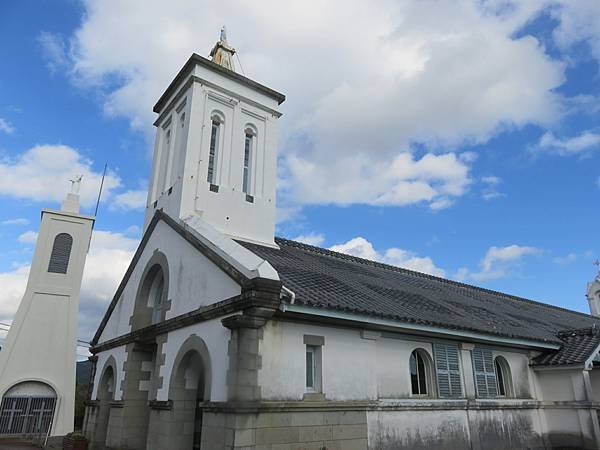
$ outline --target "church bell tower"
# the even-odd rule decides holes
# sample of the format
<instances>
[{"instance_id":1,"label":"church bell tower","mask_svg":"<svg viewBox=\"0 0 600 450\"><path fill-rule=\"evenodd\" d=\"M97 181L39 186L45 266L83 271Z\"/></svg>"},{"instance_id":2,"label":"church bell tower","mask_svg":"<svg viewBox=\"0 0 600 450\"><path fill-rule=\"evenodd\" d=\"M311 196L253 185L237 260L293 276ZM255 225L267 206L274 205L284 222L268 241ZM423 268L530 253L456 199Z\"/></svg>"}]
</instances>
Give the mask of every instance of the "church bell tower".
<instances>
[{"instance_id":1,"label":"church bell tower","mask_svg":"<svg viewBox=\"0 0 600 450\"><path fill-rule=\"evenodd\" d=\"M76 350L78 327L79 296L85 262L89 246L94 218L79 214L78 179L74 180L72 192L68 194L59 211L43 209L39 232L25 292L0 353L0 435L63 435L73 430L75 392Z\"/></svg>"},{"instance_id":2,"label":"church bell tower","mask_svg":"<svg viewBox=\"0 0 600 450\"><path fill-rule=\"evenodd\" d=\"M273 246L276 215L277 148L279 105L286 99L283 95L236 72L233 60L235 50L228 42L224 27L219 40L210 52L212 60L193 54L154 106L154 111L159 115L154 125L157 129L151 178L146 210L145 223L147 227L157 209L162 209L173 218L184 219L195 216L232 238Z\"/></svg>"}]
</instances>

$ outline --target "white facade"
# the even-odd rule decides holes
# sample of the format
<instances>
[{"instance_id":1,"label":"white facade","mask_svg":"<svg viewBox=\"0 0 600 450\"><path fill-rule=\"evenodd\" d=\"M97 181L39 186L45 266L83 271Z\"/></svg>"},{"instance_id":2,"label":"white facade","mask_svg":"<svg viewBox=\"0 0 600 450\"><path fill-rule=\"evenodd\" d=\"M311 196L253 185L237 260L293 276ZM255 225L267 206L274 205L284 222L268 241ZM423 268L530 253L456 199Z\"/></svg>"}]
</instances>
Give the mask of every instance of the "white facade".
<instances>
[{"instance_id":1,"label":"white facade","mask_svg":"<svg viewBox=\"0 0 600 450\"><path fill-rule=\"evenodd\" d=\"M83 270L90 241L93 218L78 214L78 199L70 193L62 211L43 210L37 242L26 289L0 355L0 397L5 399L7 395L25 397L29 396L36 397L45 396L39 393L50 387L56 398L56 403L51 435L63 435L73 430L73 423L75 388L75 365L78 324L79 296ZM69 235L72 243L67 254L59 246L62 238L68 239Z\"/></svg>"}]
</instances>

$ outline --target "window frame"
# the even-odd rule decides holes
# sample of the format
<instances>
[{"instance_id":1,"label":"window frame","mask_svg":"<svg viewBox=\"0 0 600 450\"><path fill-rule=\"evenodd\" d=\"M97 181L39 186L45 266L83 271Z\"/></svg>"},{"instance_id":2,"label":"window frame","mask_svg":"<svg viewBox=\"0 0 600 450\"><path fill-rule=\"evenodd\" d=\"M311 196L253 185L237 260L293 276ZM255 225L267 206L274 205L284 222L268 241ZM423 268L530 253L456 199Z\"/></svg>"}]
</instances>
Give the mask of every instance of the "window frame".
<instances>
[{"instance_id":1,"label":"window frame","mask_svg":"<svg viewBox=\"0 0 600 450\"><path fill-rule=\"evenodd\" d=\"M324 338L319 336L304 335L305 350L304 361L304 390L305 394L323 394L323 376L322 353L322 348L324 344ZM309 386L309 374L308 355L311 354L311 360L312 364L310 366L312 377L312 386Z\"/></svg>"},{"instance_id":2,"label":"window frame","mask_svg":"<svg viewBox=\"0 0 600 450\"><path fill-rule=\"evenodd\" d=\"M494 369L496 373L497 391L497 398L514 398L514 393L513 388L512 377L511 373L510 366L506 358L500 355L496 355L494 358ZM502 387L504 391L504 395L500 394L501 391L500 386L500 377L502 380Z\"/></svg>"},{"instance_id":3,"label":"window frame","mask_svg":"<svg viewBox=\"0 0 600 450\"><path fill-rule=\"evenodd\" d=\"M225 122L223 117L215 112L211 116L210 125L210 129L207 160L207 182L211 185L219 185L218 174L218 167L219 157L221 150L223 129Z\"/></svg>"},{"instance_id":4,"label":"window frame","mask_svg":"<svg viewBox=\"0 0 600 450\"><path fill-rule=\"evenodd\" d=\"M411 397L420 398L431 398L435 397L436 393L432 367L432 361L430 355L426 350L418 348L412 351L409 357L409 373L410 395ZM421 391L421 381L425 382L425 393L420 392L414 393L412 368L411 367L413 355L415 359L417 380L417 390ZM421 360L423 372L422 377L419 373L419 359Z\"/></svg>"},{"instance_id":5,"label":"window frame","mask_svg":"<svg viewBox=\"0 0 600 450\"><path fill-rule=\"evenodd\" d=\"M252 178L252 160L254 147L256 136L250 129L245 130L244 147L243 165L242 186L242 192L251 196L252 192L251 186Z\"/></svg>"}]
</instances>

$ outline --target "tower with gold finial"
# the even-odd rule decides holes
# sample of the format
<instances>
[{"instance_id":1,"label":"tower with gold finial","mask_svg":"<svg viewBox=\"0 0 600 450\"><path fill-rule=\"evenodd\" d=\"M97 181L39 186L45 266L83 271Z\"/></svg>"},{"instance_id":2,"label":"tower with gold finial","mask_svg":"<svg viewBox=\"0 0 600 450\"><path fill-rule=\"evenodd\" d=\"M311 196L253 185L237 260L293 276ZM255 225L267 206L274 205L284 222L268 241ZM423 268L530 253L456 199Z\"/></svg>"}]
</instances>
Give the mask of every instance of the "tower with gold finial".
<instances>
[{"instance_id":1,"label":"tower with gold finial","mask_svg":"<svg viewBox=\"0 0 600 450\"><path fill-rule=\"evenodd\" d=\"M593 316L600 317L600 261L597 260L593 263L598 267L599 271L595 278L592 282L588 283L587 290L587 297L589 305L590 310L590 314Z\"/></svg>"},{"instance_id":2,"label":"tower with gold finial","mask_svg":"<svg viewBox=\"0 0 600 450\"><path fill-rule=\"evenodd\" d=\"M73 430L75 391L76 352L78 325L79 297L85 261L89 246L94 218L79 214L79 184L82 177L77 177L71 181L72 187L63 202L60 210L42 210L39 232L25 292L0 353L0 435L63 435Z\"/></svg>"},{"instance_id":3,"label":"tower with gold finial","mask_svg":"<svg viewBox=\"0 0 600 450\"><path fill-rule=\"evenodd\" d=\"M227 41L226 30L223 26L220 38L210 53L213 61L193 53L153 108L158 115L155 122L156 136L152 171L145 218L145 228L149 226L157 210L161 210L173 218L190 222L199 220L232 238L275 247L274 237L276 213L277 149L279 105L285 100L285 96L234 71L233 57L235 50Z\"/></svg>"},{"instance_id":4,"label":"tower with gold finial","mask_svg":"<svg viewBox=\"0 0 600 450\"><path fill-rule=\"evenodd\" d=\"M221 30L220 37L219 41L215 45L210 52L210 56L213 62L232 71L235 71L235 68L233 60L233 56L236 52L234 48L229 45L227 41L226 28L224 25Z\"/></svg>"}]
</instances>

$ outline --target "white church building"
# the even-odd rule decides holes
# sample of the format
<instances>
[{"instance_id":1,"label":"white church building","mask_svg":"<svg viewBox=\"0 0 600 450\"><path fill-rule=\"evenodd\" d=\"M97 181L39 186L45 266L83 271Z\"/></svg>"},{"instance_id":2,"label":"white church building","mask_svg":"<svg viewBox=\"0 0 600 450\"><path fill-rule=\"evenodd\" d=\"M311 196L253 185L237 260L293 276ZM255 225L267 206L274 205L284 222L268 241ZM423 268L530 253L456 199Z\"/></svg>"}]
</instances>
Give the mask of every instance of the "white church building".
<instances>
[{"instance_id":1,"label":"white church building","mask_svg":"<svg viewBox=\"0 0 600 450\"><path fill-rule=\"evenodd\" d=\"M600 449L600 358L600 321L596 317L506 294L366 260L275 237L278 122L283 95L235 72L231 57L235 52L223 35L211 53L212 61L193 53L156 104L156 139L143 238L92 342L93 386L86 410L85 431L93 449L204 450L360 450L449 449L490 450L571 448ZM600 312L600 277L589 286L589 299L594 316Z\"/></svg>"}]
</instances>

